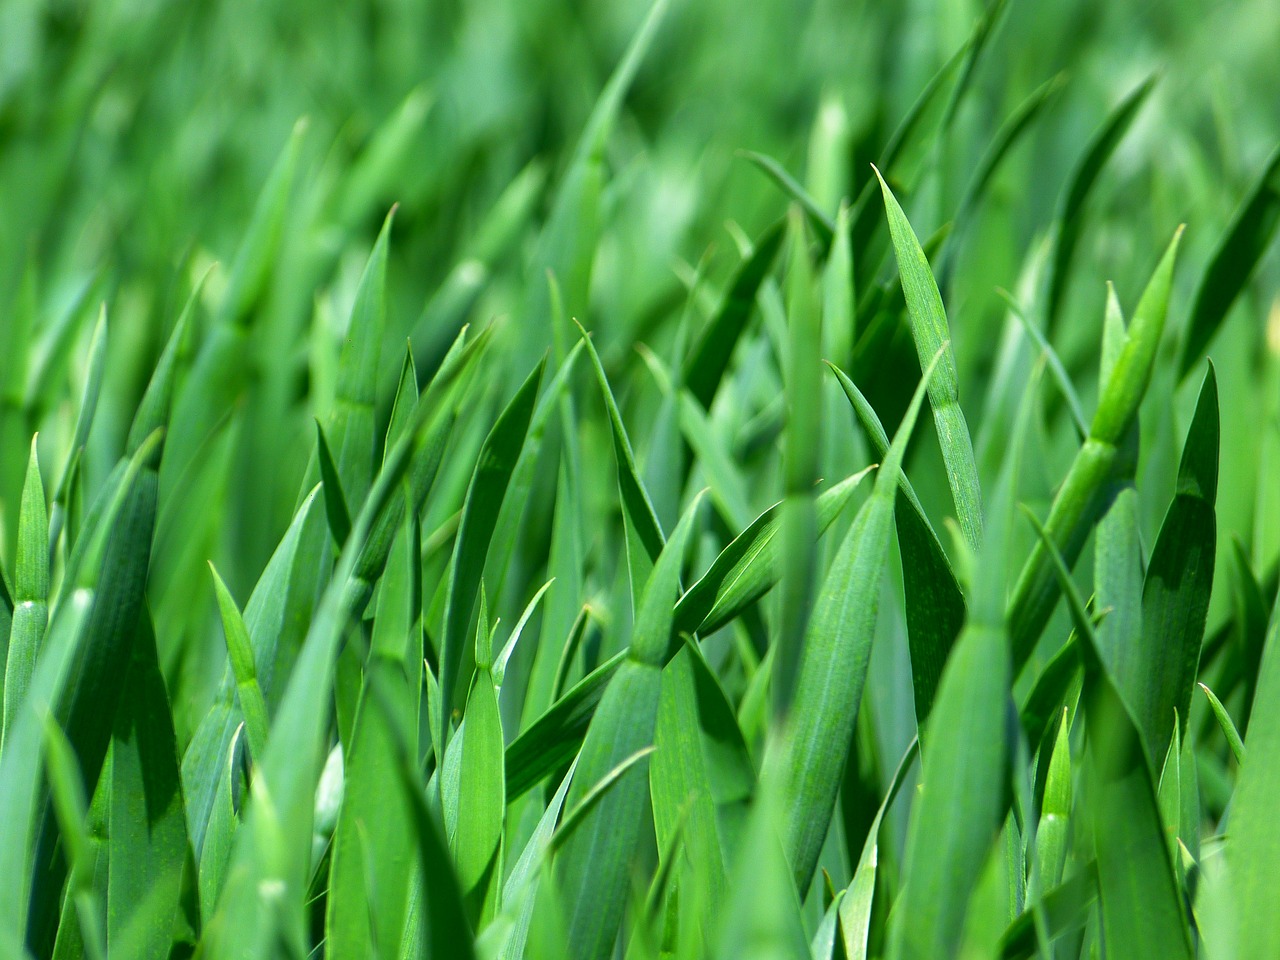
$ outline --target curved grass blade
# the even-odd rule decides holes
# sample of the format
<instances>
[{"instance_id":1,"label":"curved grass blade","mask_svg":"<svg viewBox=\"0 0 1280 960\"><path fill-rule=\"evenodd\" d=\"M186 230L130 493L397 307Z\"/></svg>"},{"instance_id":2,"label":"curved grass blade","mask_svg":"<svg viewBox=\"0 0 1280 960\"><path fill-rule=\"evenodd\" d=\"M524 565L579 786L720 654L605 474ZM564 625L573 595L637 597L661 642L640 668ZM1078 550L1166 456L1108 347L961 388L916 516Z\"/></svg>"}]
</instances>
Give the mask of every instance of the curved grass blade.
<instances>
[{"instance_id":1,"label":"curved grass blade","mask_svg":"<svg viewBox=\"0 0 1280 960\"><path fill-rule=\"evenodd\" d=\"M959 386L954 355L948 345L937 376L930 382L929 397L960 527L970 548L977 551L982 539L982 500L970 434L959 401ZM926 258L904 213L877 168L876 174L880 182L913 338L922 367L949 341L948 324L940 293Z\"/></svg>"},{"instance_id":2,"label":"curved grass blade","mask_svg":"<svg viewBox=\"0 0 1280 960\"><path fill-rule=\"evenodd\" d=\"M1047 337L1052 338L1066 289L1070 268L1080 236L1085 204L1103 168L1128 130L1142 105L1153 88L1157 77L1153 74L1122 99L1091 138L1069 178L1055 217L1057 237L1048 273L1044 328Z\"/></svg>"},{"instance_id":3,"label":"curved grass blade","mask_svg":"<svg viewBox=\"0 0 1280 960\"><path fill-rule=\"evenodd\" d=\"M1244 743L1228 711L1211 689L1203 683L1197 684L1205 694L1211 709L1219 725L1238 764L1243 765L1245 761L1245 750Z\"/></svg>"},{"instance_id":4,"label":"curved grass blade","mask_svg":"<svg viewBox=\"0 0 1280 960\"><path fill-rule=\"evenodd\" d=\"M940 349L928 364L887 457L877 475L875 485L842 542L820 591L805 640L796 699L782 738L772 741L764 759L762 779L775 778L780 785L783 799L779 830L798 891L808 890L827 833L863 691L875 629L881 583L890 542L895 501L904 453L923 399L944 351Z\"/></svg>"},{"instance_id":5,"label":"curved grass blade","mask_svg":"<svg viewBox=\"0 0 1280 960\"><path fill-rule=\"evenodd\" d=\"M833 243L837 224L817 203L813 198L778 161L771 157L752 151L743 151L742 156L759 169L802 209L822 248L826 249Z\"/></svg>"},{"instance_id":6,"label":"curved grass blade","mask_svg":"<svg viewBox=\"0 0 1280 960\"><path fill-rule=\"evenodd\" d=\"M907 509L895 509L894 517L902 558L901 564L906 598L906 620L912 667L912 679L917 725L922 727L930 712L944 664L965 619L965 599L945 552L921 505L909 480L903 472L899 487ZM839 367L829 364L869 438L876 456L883 461L889 449L889 441L879 417L853 381Z\"/></svg>"},{"instance_id":7,"label":"curved grass blade","mask_svg":"<svg viewBox=\"0 0 1280 960\"><path fill-rule=\"evenodd\" d=\"M1183 341L1178 368L1179 381L1185 379L1209 344L1235 301L1242 291L1270 243L1280 221L1280 147L1272 154L1250 193L1237 210L1199 281Z\"/></svg>"},{"instance_id":8,"label":"curved grass blade","mask_svg":"<svg viewBox=\"0 0 1280 960\"><path fill-rule=\"evenodd\" d=\"M636 465L633 449L602 364L590 336L582 326L577 325L597 379L610 424L613 449L617 463L618 483L625 516L649 562L654 562L662 550L665 539L655 512ZM636 568L632 572L633 593L638 602L641 585L645 581ZM628 554L633 560L637 552L629 542Z\"/></svg>"},{"instance_id":9,"label":"curved grass blade","mask_svg":"<svg viewBox=\"0 0 1280 960\"><path fill-rule=\"evenodd\" d=\"M1050 539L1069 567L1076 561L1092 528L1109 506L1114 472L1122 460L1121 446L1135 420L1148 384L1165 323L1174 264L1182 232L1180 227L1157 267L1139 303L1127 339L1104 386L1086 441L1077 453L1051 507L1045 526ZM1039 540L1023 565L1009 602L1009 628L1015 672L1021 669L1031 655L1058 600L1060 590L1049 551Z\"/></svg>"}]
</instances>

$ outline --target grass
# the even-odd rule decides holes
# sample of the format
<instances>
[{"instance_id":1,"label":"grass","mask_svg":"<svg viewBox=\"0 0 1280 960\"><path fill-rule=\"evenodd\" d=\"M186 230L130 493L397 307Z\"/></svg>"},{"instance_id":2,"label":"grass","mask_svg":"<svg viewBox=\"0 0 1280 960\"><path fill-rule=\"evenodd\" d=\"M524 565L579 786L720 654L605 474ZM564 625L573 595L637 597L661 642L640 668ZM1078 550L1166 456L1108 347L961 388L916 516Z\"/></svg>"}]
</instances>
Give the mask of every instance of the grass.
<instances>
[{"instance_id":1,"label":"grass","mask_svg":"<svg viewBox=\"0 0 1280 960\"><path fill-rule=\"evenodd\" d=\"M1117 5L939 0L922 6L661 0L581 9L558 0L514 4L22 3L0 15L0 957L702 958L1260 958L1280 956L1280 846L1272 812L1280 781L1280 160L1274 56L1280 20L1268 3Z\"/></svg>"}]
</instances>

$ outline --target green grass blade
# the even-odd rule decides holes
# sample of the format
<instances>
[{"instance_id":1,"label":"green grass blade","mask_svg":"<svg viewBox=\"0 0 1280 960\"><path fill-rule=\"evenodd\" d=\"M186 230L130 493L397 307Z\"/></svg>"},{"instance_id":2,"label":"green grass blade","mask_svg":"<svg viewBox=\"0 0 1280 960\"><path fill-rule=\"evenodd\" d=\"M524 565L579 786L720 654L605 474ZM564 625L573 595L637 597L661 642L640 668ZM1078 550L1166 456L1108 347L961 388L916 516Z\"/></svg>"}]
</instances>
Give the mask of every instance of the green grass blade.
<instances>
[{"instance_id":1,"label":"green grass blade","mask_svg":"<svg viewBox=\"0 0 1280 960\"><path fill-rule=\"evenodd\" d=\"M652 745L659 711L662 663L672 627L674 605L678 592L680 571L699 507L700 497L691 504L655 564L641 599L629 655L610 683L588 729L568 803L571 810L585 799L590 789L623 760ZM570 912L567 918L568 949L574 957L603 958L611 952L627 897L627 882L641 837L642 819L648 800L647 763L639 763L603 798L564 845L557 858L559 884Z\"/></svg>"},{"instance_id":2,"label":"green grass blade","mask_svg":"<svg viewBox=\"0 0 1280 960\"><path fill-rule=\"evenodd\" d=\"M1110 486L1121 455L1120 445L1135 421L1148 384L1165 323L1175 259L1182 232L1180 227L1159 263L1140 301L1126 341L1105 384L1086 442L1079 450L1053 502L1044 529L1068 566L1075 563L1091 530L1108 505ZM1009 602L1009 628L1016 671L1029 659L1057 602L1060 590L1047 546L1039 540L1024 564Z\"/></svg>"},{"instance_id":3,"label":"green grass blade","mask_svg":"<svg viewBox=\"0 0 1280 960\"><path fill-rule=\"evenodd\" d=\"M775 259L785 236L786 218L774 223L758 237L750 253L740 265L730 282L721 304L698 338L683 366L682 381L691 394L705 409L709 409L729 367L734 351L744 331L755 304L757 294Z\"/></svg>"},{"instance_id":4,"label":"green grass blade","mask_svg":"<svg viewBox=\"0 0 1280 960\"><path fill-rule=\"evenodd\" d=\"M347 500L340 475L322 426L316 421L317 454L326 516L336 552L340 551L350 534L351 522Z\"/></svg>"},{"instance_id":5,"label":"green grass blade","mask_svg":"<svg viewBox=\"0 0 1280 960\"><path fill-rule=\"evenodd\" d=\"M1199 686L1206 696L1212 712L1222 731L1237 763L1243 765L1245 758L1245 750L1244 743L1228 711L1211 689L1201 682Z\"/></svg>"},{"instance_id":6,"label":"green grass blade","mask_svg":"<svg viewBox=\"0 0 1280 960\"><path fill-rule=\"evenodd\" d=\"M1152 759L1161 758L1168 749L1171 725L1175 715L1181 719L1181 733L1185 734L1193 690L1198 671L1214 573L1217 527L1215 511L1219 454L1219 414L1216 376L1209 366L1182 452L1175 495L1165 516L1148 564L1142 599L1142 650L1139 656L1146 677L1140 698L1132 706Z\"/></svg>"},{"instance_id":7,"label":"green grass blade","mask_svg":"<svg viewBox=\"0 0 1280 960\"><path fill-rule=\"evenodd\" d=\"M226 641L229 661L235 679L237 696L245 722L247 735L252 757L259 759L265 755L269 724L266 703L258 682L254 651L249 632L234 599L211 561L210 568Z\"/></svg>"},{"instance_id":8,"label":"green grass blade","mask_svg":"<svg viewBox=\"0 0 1280 960\"><path fill-rule=\"evenodd\" d=\"M895 509L895 525L902 557L902 569L906 598L906 622L911 655L913 692L918 726L922 726L929 715L946 658L963 625L965 613L965 599L945 552L919 501L915 491L904 471L900 480L900 490L907 509ZM877 414L851 379L833 364L831 368L869 438L875 455L883 460L889 450L889 440Z\"/></svg>"},{"instance_id":9,"label":"green grass blade","mask_svg":"<svg viewBox=\"0 0 1280 960\"><path fill-rule=\"evenodd\" d=\"M922 401L942 354L940 349L926 368L905 418L877 475L874 489L847 533L825 579L806 635L796 699L783 738L771 743L765 757L763 778L775 778L783 790L780 832L798 890L806 890L814 874L829 825L864 686L876 623L881 582L892 535L892 521L903 456Z\"/></svg>"},{"instance_id":10,"label":"green grass blade","mask_svg":"<svg viewBox=\"0 0 1280 960\"><path fill-rule=\"evenodd\" d=\"M1245 752L1232 801L1226 854L1234 902L1240 956L1269 956L1280 952L1280 928L1270 922L1269 907L1280 893L1280 838L1274 828L1274 802L1280 777L1280 604L1276 605L1271 615L1253 707L1243 748Z\"/></svg>"},{"instance_id":11,"label":"green grass blade","mask_svg":"<svg viewBox=\"0 0 1280 960\"><path fill-rule=\"evenodd\" d=\"M1056 213L1055 222L1058 231L1048 275L1045 314L1046 336L1052 336L1067 286L1070 268L1081 233L1084 207L1104 167L1125 135L1154 86L1157 78L1151 75L1121 100L1090 139L1069 177Z\"/></svg>"},{"instance_id":12,"label":"green grass blade","mask_svg":"<svg viewBox=\"0 0 1280 960\"><path fill-rule=\"evenodd\" d=\"M817 573L817 521L814 492L822 443L821 319L807 234L801 213L794 207L790 216L790 261L787 278L787 344L784 383L787 416L784 434L783 469L784 497L781 532L783 565L777 630L780 638L774 656L771 690L775 715L781 719L790 710L804 647L797 639L804 638L814 599L814 583Z\"/></svg>"},{"instance_id":13,"label":"green grass blade","mask_svg":"<svg viewBox=\"0 0 1280 960\"><path fill-rule=\"evenodd\" d=\"M474 610L483 569L504 497L526 439L545 365L544 360L539 362L504 409L486 437L468 488L454 549L446 603L444 632L440 643L441 655L440 684L442 703L442 729L446 737L467 635Z\"/></svg>"},{"instance_id":14,"label":"green grass blade","mask_svg":"<svg viewBox=\"0 0 1280 960\"><path fill-rule=\"evenodd\" d=\"M107 902L107 946L119 950L128 941L131 957L167 959L172 946L174 924L182 895L183 873L189 850L176 737L170 702L161 671L149 614L142 612L113 733L110 769L109 836L110 863Z\"/></svg>"},{"instance_id":15,"label":"green grass blade","mask_svg":"<svg viewBox=\"0 0 1280 960\"><path fill-rule=\"evenodd\" d=\"M297 611L299 594L309 587L306 574L313 545L320 545L324 532L317 507L317 490L303 502L245 605L243 621L252 646L254 665L253 673L259 687L269 692L288 618ZM229 662L214 702L196 730L183 756L182 769L193 850L199 860L223 768L239 719L235 706L239 691L237 677Z\"/></svg>"},{"instance_id":16,"label":"green grass blade","mask_svg":"<svg viewBox=\"0 0 1280 960\"><path fill-rule=\"evenodd\" d=\"M833 242L836 230L836 223L818 204L799 182L774 158L752 151L745 151L742 156L759 169L802 209L822 248L828 248Z\"/></svg>"},{"instance_id":17,"label":"green grass blade","mask_svg":"<svg viewBox=\"0 0 1280 960\"><path fill-rule=\"evenodd\" d=\"M1068 601L1074 627L1084 642L1079 646L1087 680L1083 697L1089 743L1086 768L1086 805L1093 826L1105 948L1109 955L1144 958L1192 956L1182 897L1178 889L1160 815L1152 773L1138 729L1102 659L1097 636L1062 555L1043 526L1028 512Z\"/></svg>"},{"instance_id":18,"label":"green grass blade","mask_svg":"<svg viewBox=\"0 0 1280 960\"><path fill-rule=\"evenodd\" d=\"M936 377L930 382L929 397L960 527L971 549L977 550L982 540L982 500L969 430L959 402L959 387L954 354L948 345ZM922 367L949 341L948 323L938 287L923 251L906 217L889 187L881 177L880 182L913 337Z\"/></svg>"},{"instance_id":19,"label":"green grass blade","mask_svg":"<svg viewBox=\"0 0 1280 960\"><path fill-rule=\"evenodd\" d=\"M1241 204L1220 240L1198 284L1183 340L1178 368L1179 380L1187 377L1225 320L1232 305L1241 293L1269 245L1280 222L1280 147L1271 156L1251 191Z\"/></svg>"},{"instance_id":20,"label":"green grass blade","mask_svg":"<svg viewBox=\"0 0 1280 960\"><path fill-rule=\"evenodd\" d=\"M80 938L86 955L95 960L106 960L107 936L101 922L99 899L93 887L95 860L93 841L88 832L88 810L73 748L57 724L46 713L46 758L51 794L70 865L67 898L75 904L75 913L80 925Z\"/></svg>"},{"instance_id":21,"label":"green grass blade","mask_svg":"<svg viewBox=\"0 0 1280 960\"><path fill-rule=\"evenodd\" d=\"M37 438L33 436L19 515L18 548L13 595L14 607L4 676L3 699L3 723L0 732L0 749L3 749L5 734L14 721L14 717L24 698L36 666L48 620L48 604L50 587L48 518L36 446Z\"/></svg>"},{"instance_id":22,"label":"green grass blade","mask_svg":"<svg viewBox=\"0 0 1280 960\"><path fill-rule=\"evenodd\" d=\"M496 907L496 895L501 879L500 853L506 803L503 761L504 741L497 692L488 659L477 652L477 667L464 714L467 728L462 747L459 790L460 804L457 832L454 837L455 861L469 919L478 930L491 919Z\"/></svg>"}]
</instances>

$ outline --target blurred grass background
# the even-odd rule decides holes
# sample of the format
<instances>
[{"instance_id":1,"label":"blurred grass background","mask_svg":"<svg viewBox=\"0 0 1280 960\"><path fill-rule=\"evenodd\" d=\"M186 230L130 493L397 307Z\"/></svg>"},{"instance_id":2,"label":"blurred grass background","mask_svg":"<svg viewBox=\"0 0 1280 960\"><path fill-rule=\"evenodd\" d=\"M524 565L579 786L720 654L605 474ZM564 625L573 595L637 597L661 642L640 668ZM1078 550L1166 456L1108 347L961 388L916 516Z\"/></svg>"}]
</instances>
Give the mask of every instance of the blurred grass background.
<instances>
[{"instance_id":1,"label":"blurred grass background","mask_svg":"<svg viewBox=\"0 0 1280 960\"><path fill-rule=\"evenodd\" d=\"M533 351L550 344L541 230L597 95L647 10L646 2L250 2L7 0L0 8L0 430L10 451L37 429L50 453L67 447L93 318L104 302L111 320L106 382L84 469L91 490L121 452L129 418L184 300L213 262L198 322L213 326L258 195L301 118L299 168L270 253L239 306L252 324L225 410L206 411L214 438L190 437L204 484L180 502L166 495L193 477L165 477L152 581L162 657L179 692L184 633L217 628L207 583L172 589L194 558L212 557L238 595L253 583L290 518L314 437L311 419L329 409L345 320L366 255L388 207L399 202L390 254L384 419L403 340L410 336L425 376L463 321L506 317ZM908 210L922 239L942 224L1000 124L1036 87L1060 74L1065 85L1006 161L960 246L947 300L966 401L978 418L1007 309L995 288L1016 289L1085 141L1117 101L1155 70L1159 83L1092 193L1055 345L1071 373L1090 386L1107 279L1130 305L1177 222L1190 224L1172 325L1185 321L1188 289L1280 134L1279 9L1269 0L1181 3L1010 3ZM560 277L567 312L593 328L610 367L642 372L632 342L668 349L693 276L719 287L739 261L737 238L754 237L785 210L786 197L740 154L746 149L774 156L830 211L865 185L872 161L928 80L963 43L984 6L974 0L881 2L680 0L672 5L606 143L597 236ZM1270 570L1280 552L1279 498L1258 485L1262 435L1249 411L1276 413L1276 362L1259 319L1280 309L1249 294L1214 343L1224 404L1220 544L1234 535L1251 545L1255 570ZM1142 517L1149 543L1155 536L1194 391L1165 383L1169 405L1147 404L1152 515ZM11 567L23 461L0 463L5 563ZM918 470L927 505L946 504L940 470ZM1280 289L1280 259L1271 251L1252 291ZM183 595L204 597L203 617L174 606ZM750 498L760 508L774 493L767 481ZM1062 476L1063 443L1044 477ZM176 519L196 502L204 522ZM917 456L938 458L933 443L919 443ZM213 659L189 676L216 676Z\"/></svg>"}]
</instances>

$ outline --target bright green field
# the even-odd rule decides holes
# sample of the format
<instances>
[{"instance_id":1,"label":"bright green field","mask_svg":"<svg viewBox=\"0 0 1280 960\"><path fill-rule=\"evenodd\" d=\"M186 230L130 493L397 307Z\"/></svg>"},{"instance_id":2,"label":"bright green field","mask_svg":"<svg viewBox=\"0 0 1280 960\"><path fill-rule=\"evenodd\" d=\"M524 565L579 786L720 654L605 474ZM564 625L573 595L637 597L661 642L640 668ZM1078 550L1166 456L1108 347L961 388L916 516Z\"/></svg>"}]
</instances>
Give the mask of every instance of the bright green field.
<instances>
[{"instance_id":1,"label":"bright green field","mask_svg":"<svg viewBox=\"0 0 1280 960\"><path fill-rule=\"evenodd\" d=\"M0 0L0 958L418 958L477 960L952 960L1272 960L1280 957L1280 213L1280 9L1273 0L847 0L627 0L376 0Z\"/></svg>"}]
</instances>

